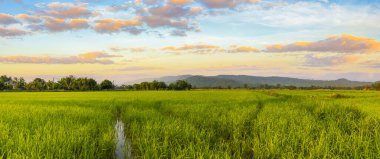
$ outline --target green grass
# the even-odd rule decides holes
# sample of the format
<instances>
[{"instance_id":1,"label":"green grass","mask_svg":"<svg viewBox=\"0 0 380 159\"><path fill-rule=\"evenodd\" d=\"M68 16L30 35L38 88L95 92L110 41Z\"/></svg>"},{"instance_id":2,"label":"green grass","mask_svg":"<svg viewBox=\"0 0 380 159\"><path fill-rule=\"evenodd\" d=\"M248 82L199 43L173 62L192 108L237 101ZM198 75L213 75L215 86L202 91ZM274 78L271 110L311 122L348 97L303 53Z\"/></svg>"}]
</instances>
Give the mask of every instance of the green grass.
<instances>
[{"instance_id":1,"label":"green grass","mask_svg":"<svg viewBox=\"0 0 380 159\"><path fill-rule=\"evenodd\" d=\"M380 93L371 91L341 91L319 90L315 91L263 90L205 90L203 91L189 91L177 92L173 91L117 92L73 92L43 93L0 93L0 158L114 158L115 144L115 137L114 124L118 118L124 121L126 138L131 141L132 155L136 158L287 158L380 158Z\"/></svg>"}]
</instances>

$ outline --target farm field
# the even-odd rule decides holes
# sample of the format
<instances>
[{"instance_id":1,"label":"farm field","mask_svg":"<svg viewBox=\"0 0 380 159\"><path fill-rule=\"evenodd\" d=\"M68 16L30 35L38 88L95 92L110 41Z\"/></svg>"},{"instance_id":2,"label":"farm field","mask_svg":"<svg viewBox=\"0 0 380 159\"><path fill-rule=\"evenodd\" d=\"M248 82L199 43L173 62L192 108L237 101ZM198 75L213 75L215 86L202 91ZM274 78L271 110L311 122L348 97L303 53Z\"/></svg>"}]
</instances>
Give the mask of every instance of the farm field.
<instances>
[{"instance_id":1,"label":"farm field","mask_svg":"<svg viewBox=\"0 0 380 159\"><path fill-rule=\"evenodd\" d=\"M373 91L289 90L196 90L192 91L142 91L98 92L20 92L0 93L0 158L116 158L117 144L115 126L118 120L123 121L124 135L124 153L123 158L279 158L378 158L380 154L380 92Z\"/></svg>"}]
</instances>

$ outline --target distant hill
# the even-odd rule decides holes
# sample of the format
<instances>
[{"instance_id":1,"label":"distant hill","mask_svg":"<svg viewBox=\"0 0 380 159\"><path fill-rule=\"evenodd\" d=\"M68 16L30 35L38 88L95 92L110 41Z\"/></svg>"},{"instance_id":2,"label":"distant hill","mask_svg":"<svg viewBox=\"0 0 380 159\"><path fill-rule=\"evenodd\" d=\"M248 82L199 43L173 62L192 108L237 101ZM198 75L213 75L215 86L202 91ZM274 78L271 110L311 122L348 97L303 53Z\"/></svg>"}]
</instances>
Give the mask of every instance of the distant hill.
<instances>
[{"instance_id":1,"label":"distant hill","mask_svg":"<svg viewBox=\"0 0 380 159\"><path fill-rule=\"evenodd\" d=\"M279 84L283 86L287 86L308 87L313 86L326 87L330 86L335 87L352 87L373 84L370 82L351 81L346 79L330 80L315 80L303 79L284 77L274 77L276 76L268 77L253 76L243 75L226 75L210 76L188 75L182 75L180 76L168 76L155 79L151 79L154 80L163 81L167 83L173 82L177 80L184 80L190 83L194 86L199 88L202 87L223 87L225 88L229 86L232 87L242 87L245 85L251 86L270 85L275 85Z\"/></svg>"}]
</instances>

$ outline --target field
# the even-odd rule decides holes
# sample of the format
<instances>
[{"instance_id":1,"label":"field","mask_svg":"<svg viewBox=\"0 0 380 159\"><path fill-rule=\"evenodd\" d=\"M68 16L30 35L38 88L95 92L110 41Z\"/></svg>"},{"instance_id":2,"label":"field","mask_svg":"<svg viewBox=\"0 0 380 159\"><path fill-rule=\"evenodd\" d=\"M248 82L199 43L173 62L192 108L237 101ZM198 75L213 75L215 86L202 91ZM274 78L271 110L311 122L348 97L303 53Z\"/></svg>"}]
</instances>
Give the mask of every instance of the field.
<instances>
[{"instance_id":1,"label":"field","mask_svg":"<svg viewBox=\"0 0 380 159\"><path fill-rule=\"evenodd\" d=\"M380 92L370 91L341 91L319 90L311 91L291 90L196 90L194 91L138 91L116 92L58 92L22 93L0 93L0 158L116 158L117 145L115 125L118 120L124 122L124 158L307 158L380 158Z\"/></svg>"}]
</instances>

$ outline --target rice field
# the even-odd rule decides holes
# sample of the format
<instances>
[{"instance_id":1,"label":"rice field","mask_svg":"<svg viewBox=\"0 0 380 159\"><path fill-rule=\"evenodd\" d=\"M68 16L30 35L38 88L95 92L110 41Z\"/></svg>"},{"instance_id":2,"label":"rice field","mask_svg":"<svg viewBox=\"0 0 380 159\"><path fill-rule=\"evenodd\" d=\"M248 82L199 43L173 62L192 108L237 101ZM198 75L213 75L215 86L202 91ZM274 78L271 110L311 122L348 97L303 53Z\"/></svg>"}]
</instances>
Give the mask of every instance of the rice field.
<instances>
[{"instance_id":1,"label":"rice field","mask_svg":"<svg viewBox=\"0 0 380 159\"><path fill-rule=\"evenodd\" d=\"M0 93L0 158L184 158L380 158L380 92L370 91L342 91L320 90L311 91L293 90L195 90L193 91L134 91L112 92L38 92ZM123 137L114 129L123 126ZM122 144L123 155L118 154L119 145ZM119 138L125 140L120 143Z\"/></svg>"}]
</instances>

